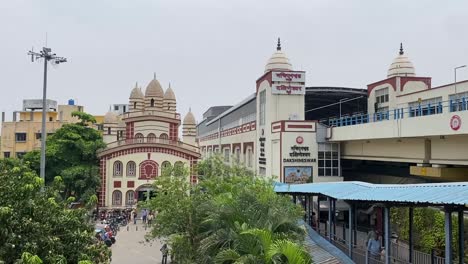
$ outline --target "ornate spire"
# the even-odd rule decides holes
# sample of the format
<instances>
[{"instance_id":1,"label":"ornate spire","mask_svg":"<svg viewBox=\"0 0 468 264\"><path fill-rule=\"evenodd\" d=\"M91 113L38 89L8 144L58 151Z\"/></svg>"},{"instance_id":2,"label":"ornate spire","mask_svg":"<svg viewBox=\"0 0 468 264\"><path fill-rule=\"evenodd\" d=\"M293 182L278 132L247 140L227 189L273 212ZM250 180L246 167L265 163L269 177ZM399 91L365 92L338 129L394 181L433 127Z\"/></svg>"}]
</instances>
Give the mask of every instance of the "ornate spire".
<instances>
[{"instance_id":1,"label":"ornate spire","mask_svg":"<svg viewBox=\"0 0 468 264\"><path fill-rule=\"evenodd\" d=\"M277 51L281 51L281 47L280 38L278 38L277 49Z\"/></svg>"},{"instance_id":2,"label":"ornate spire","mask_svg":"<svg viewBox=\"0 0 468 264\"><path fill-rule=\"evenodd\" d=\"M156 81L156 72L154 72L154 78Z\"/></svg>"},{"instance_id":3,"label":"ornate spire","mask_svg":"<svg viewBox=\"0 0 468 264\"><path fill-rule=\"evenodd\" d=\"M403 46L401 42L400 45L400 49L399 54L402 55L404 54Z\"/></svg>"},{"instance_id":4,"label":"ornate spire","mask_svg":"<svg viewBox=\"0 0 468 264\"><path fill-rule=\"evenodd\" d=\"M171 88L171 83L169 81L169 87L167 88Z\"/></svg>"},{"instance_id":5,"label":"ornate spire","mask_svg":"<svg viewBox=\"0 0 468 264\"><path fill-rule=\"evenodd\" d=\"M138 86L138 82L136 82L135 87L136 89Z\"/></svg>"}]
</instances>

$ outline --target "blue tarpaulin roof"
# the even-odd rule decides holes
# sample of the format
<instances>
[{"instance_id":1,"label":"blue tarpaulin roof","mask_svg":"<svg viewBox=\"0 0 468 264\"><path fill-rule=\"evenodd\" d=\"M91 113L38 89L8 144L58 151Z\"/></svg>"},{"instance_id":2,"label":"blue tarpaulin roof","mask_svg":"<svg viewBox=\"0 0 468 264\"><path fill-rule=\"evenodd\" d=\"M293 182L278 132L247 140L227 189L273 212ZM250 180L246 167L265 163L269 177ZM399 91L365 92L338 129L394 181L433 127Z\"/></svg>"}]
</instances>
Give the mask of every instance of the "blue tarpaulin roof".
<instances>
[{"instance_id":1,"label":"blue tarpaulin roof","mask_svg":"<svg viewBox=\"0 0 468 264\"><path fill-rule=\"evenodd\" d=\"M363 182L351 181L349 182L309 183L307 184L295 184L275 183L275 192L280 193L303 193L318 194L341 200L367 201L372 202L384 202L422 204L447 205L468 205L468 182L442 183L414 184L372 184Z\"/></svg>"}]
</instances>

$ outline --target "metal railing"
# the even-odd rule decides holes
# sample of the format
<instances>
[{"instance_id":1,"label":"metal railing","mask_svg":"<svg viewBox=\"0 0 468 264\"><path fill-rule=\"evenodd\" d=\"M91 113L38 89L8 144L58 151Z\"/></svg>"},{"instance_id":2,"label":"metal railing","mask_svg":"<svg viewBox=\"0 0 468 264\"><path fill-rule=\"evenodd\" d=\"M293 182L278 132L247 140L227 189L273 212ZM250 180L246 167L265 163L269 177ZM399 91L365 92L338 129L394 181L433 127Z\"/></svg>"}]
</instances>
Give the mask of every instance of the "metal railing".
<instances>
[{"instance_id":1,"label":"metal railing","mask_svg":"<svg viewBox=\"0 0 468 264\"><path fill-rule=\"evenodd\" d=\"M372 114L366 113L355 114L350 116L344 116L340 118L329 118L327 125L337 127L355 125L389 120L393 120L440 114L446 112L451 112L464 111L468 110L468 98L462 97L464 98L454 100L444 101L433 104L420 104L414 107L410 106L410 107L397 108L384 111L380 111Z\"/></svg>"},{"instance_id":2,"label":"metal railing","mask_svg":"<svg viewBox=\"0 0 468 264\"><path fill-rule=\"evenodd\" d=\"M435 256L434 252L429 254L415 250L413 250L413 261L410 263L409 254L409 246L403 242L396 243L392 242L391 245L391 249L390 253L391 263L406 264L445 264L445 259L441 257ZM385 263L383 256L373 257L367 249L367 232L356 231L356 240L352 244L352 248L353 252L352 259L356 264L381 264ZM347 254L349 253L348 242L349 244L349 229L345 227L343 233L343 226L336 225L335 230L335 235L333 236L331 241L329 240L328 225L325 223L321 222L316 230L319 234L325 238L342 251Z\"/></svg>"},{"instance_id":3,"label":"metal railing","mask_svg":"<svg viewBox=\"0 0 468 264\"><path fill-rule=\"evenodd\" d=\"M114 148L116 147L135 144L141 144L147 146L151 146L151 144L167 145L180 147L191 151L198 152L198 147L180 141L167 139L168 138L146 137L138 137L140 138L136 138L124 139L108 143L106 149Z\"/></svg>"}]
</instances>

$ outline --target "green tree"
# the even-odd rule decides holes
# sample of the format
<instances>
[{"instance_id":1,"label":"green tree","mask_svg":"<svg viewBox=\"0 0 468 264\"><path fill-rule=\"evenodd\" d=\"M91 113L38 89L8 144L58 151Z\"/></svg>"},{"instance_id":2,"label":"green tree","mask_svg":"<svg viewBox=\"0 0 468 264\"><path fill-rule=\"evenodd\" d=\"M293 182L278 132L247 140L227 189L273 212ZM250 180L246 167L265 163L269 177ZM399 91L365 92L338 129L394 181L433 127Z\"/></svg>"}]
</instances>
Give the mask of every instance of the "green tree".
<instances>
[{"instance_id":1,"label":"green tree","mask_svg":"<svg viewBox=\"0 0 468 264\"><path fill-rule=\"evenodd\" d=\"M301 208L292 204L287 197L279 196L274 192L272 183L252 176L252 173L241 166L226 166L217 156L199 163L198 170L200 175L198 184L192 185L188 179L187 170L179 171L170 168L163 171L163 175L155 180L155 187L159 190L157 195L146 204L149 208L158 212L155 222L148 238L162 237L167 238L172 250L173 257L180 263L234 263L234 259L228 260L226 255L236 252L237 261L245 259L244 263L310 263L310 257L303 256L305 262L295 261L288 255L296 249L300 252L305 252L301 243L305 234L304 229L297 224L303 213ZM264 232L270 234L275 238L268 248L261 246L256 232ZM248 258L252 262L246 262Z\"/></svg>"},{"instance_id":2,"label":"green tree","mask_svg":"<svg viewBox=\"0 0 468 264\"><path fill-rule=\"evenodd\" d=\"M76 197L77 201L87 201L96 191L100 184L99 173L99 161L97 157L97 150L106 147L101 134L96 130L88 126L89 123L95 122L94 117L88 114L80 112L73 112L72 115L78 117L81 121L75 124L66 124L52 135L47 138L46 157L46 184L50 184L56 176L61 176L65 187L63 195L66 197L72 196ZM29 161L32 167L37 171L39 170L40 156L39 150L25 154L24 160Z\"/></svg>"},{"instance_id":3,"label":"green tree","mask_svg":"<svg viewBox=\"0 0 468 264\"><path fill-rule=\"evenodd\" d=\"M76 263L81 260L91 260L95 263L107 263L110 252L104 244L99 244L94 238L94 228L85 221L86 213L85 209L68 209L68 203L60 194L64 188L63 180L57 176L48 187L43 188L43 182L25 161L13 159L2 159L0 163L0 262L13 263L17 260L21 263Z\"/></svg>"}]
</instances>

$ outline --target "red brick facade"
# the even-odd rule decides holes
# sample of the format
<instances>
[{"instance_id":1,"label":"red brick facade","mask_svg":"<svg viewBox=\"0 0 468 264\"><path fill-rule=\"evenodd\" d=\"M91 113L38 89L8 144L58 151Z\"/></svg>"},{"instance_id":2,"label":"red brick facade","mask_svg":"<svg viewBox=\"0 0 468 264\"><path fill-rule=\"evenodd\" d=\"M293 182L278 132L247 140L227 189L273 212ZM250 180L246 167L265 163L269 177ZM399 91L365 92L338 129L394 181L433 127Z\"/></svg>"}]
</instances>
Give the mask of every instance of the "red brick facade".
<instances>
[{"instance_id":1,"label":"red brick facade","mask_svg":"<svg viewBox=\"0 0 468 264\"><path fill-rule=\"evenodd\" d=\"M139 164L140 174L139 179L153 179L157 177L158 176L158 172L159 164L156 162L152 160L146 160Z\"/></svg>"}]
</instances>

